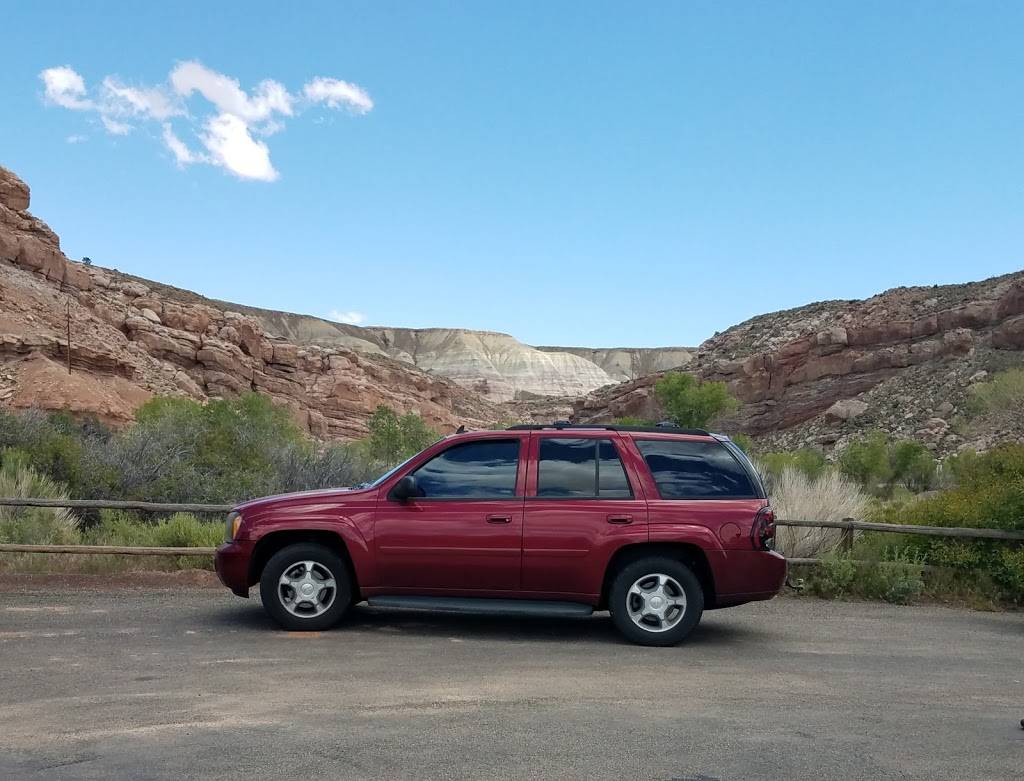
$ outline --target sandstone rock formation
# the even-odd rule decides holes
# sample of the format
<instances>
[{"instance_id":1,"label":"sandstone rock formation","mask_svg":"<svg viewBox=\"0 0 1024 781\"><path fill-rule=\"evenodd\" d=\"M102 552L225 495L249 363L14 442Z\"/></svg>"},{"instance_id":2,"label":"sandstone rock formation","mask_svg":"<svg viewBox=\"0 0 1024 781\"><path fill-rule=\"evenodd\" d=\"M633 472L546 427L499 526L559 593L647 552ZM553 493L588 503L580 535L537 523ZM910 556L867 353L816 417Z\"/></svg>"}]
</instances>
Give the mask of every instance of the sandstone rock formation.
<instances>
[{"instance_id":1,"label":"sandstone rock formation","mask_svg":"<svg viewBox=\"0 0 1024 781\"><path fill-rule=\"evenodd\" d=\"M942 453L962 448L964 441L937 412L938 408L962 409L969 387L986 371L1024 364L1024 272L1018 272L970 284L893 289L863 301L830 301L756 317L703 342L688 370L707 380L724 381L742 404L736 415L719 423L725 431L740 431L762 437L768 446L795 447L812 444L840 448L855 432L876 426L897 436L924 439ZM574 418L582 422L632 415L652 418L658 414L652 390L658 373L594 392L574 403ZM1005 438L1016 438L1015 429L1007 428Z\"/></svg>"},{"instance_id":2,"label":"sandstone rock formation","mask_svg":"<svg viewBox=\"0 0 1024 781\"><path fill-rule=\"evenodd\" d=\"M370 355L345 348L295 344L268 336L258 319L201 302L163 297L160 288L112 271L71 262L61 253L58 238L45 224L27 212L29 188L13 174L0 167L0 402L8 406L68 409L116 423L128 421L137 407L153 394L183 395L200 400L254 390L264 392L292 410L297 420L317 437L348 438L365 434L365 420L377 404L385 403L400 411L417 411L433 427L448 431L461 423L484 425L502 416L494 405L453 382L382 355ZM69 320L71 373L67 372Z\"/></svg>"}]
</instances>

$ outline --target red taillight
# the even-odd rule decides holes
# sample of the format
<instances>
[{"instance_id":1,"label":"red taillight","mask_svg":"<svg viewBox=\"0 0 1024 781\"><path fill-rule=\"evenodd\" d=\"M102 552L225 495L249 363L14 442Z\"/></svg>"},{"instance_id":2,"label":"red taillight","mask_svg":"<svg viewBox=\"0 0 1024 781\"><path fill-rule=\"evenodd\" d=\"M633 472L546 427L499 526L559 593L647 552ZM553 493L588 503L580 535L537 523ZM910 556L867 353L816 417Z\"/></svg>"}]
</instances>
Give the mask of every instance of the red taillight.
<instances>
[{"instance_id":1,"label":"red taillight","mask_svg":"<svg viewBox=\"0 0 1024 781\"><path fill-rule=\"evenodd\" d=\"M755 517L751 532L752 543L754 548L758 550L771 550L773 546L776 529L774 511L767 506L758 511Z\"/></svg>"}]
</instances>

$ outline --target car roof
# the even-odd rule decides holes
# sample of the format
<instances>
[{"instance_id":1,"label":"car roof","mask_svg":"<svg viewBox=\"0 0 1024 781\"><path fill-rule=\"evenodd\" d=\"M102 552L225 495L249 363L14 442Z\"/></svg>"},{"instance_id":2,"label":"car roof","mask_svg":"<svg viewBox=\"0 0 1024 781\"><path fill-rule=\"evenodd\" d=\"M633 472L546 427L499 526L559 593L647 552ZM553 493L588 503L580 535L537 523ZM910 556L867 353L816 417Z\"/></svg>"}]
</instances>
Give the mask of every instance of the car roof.
<instances>
[{"instance_id":1,"label":"car roof","mask_svg":"<svg viewBox=\"0 0 1024 781\"><path fill-rule=\"evenodd\" d=\"M611 431L631 433L644 433L712 437L711 433L703 429L678 427L672 425L660 424L656 426L639 426L604 424L573 424L563 421L557 421L551 424L527 424L511 426L504 430L511 431L572 431L576 432L589 431Z\"/></svg>"}]
</instances>

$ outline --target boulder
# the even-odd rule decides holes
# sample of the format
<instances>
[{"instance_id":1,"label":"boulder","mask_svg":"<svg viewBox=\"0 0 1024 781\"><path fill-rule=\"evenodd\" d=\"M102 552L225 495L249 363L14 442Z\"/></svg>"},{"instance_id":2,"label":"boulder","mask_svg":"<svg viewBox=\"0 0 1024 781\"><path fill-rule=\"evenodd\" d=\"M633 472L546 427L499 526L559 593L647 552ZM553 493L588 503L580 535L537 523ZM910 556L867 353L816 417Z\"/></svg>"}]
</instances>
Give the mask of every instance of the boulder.
<instances>
[{"instance_id":1,"label":"boulder","mask_svg":"<svg viewBox=\"0 0 1024 781\"><path fill-rule=\"evenodd\" d=\"M868 410L869 406L866 402L856 399L846 399L837 401L828 408L825 412L825 417L832 420L843 421L851 420L862 415Z\"/></svg>"}]
</instances>

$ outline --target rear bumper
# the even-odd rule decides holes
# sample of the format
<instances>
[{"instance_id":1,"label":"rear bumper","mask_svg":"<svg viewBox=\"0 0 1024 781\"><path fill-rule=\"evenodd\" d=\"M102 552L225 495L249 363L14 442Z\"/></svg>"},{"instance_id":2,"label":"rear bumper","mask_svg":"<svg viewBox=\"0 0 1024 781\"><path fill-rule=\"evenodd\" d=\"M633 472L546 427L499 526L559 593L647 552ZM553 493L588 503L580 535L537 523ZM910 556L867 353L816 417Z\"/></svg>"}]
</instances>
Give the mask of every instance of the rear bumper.
<instances>
[{"instance_id":1,"label":"rear bumper","mask_svg":"<svg viewBox=\"0 0 1024 781\"><path fill-rule=\"evenodd\" d=\"M726 559L722 564L720 572L716 572L716 607L723 607L753 601L771 599L780 591L785 581L787 569L786 559L780 554L774 551L752 551L728 551Z\"/></svg>"},{"instance_id":2,"label":"rear bumper","mask_svg":"<svg viewBox=\"0 0 1024 781\"><path fill-rule=\"evenodd\" d=\"M252 542L244 540L237 540L225 543L218 547L215 556L215 567L220 581L235 594L242 597L248 597L249 591L249 567L252 550Z\"/></svg>"}]
</instances>

